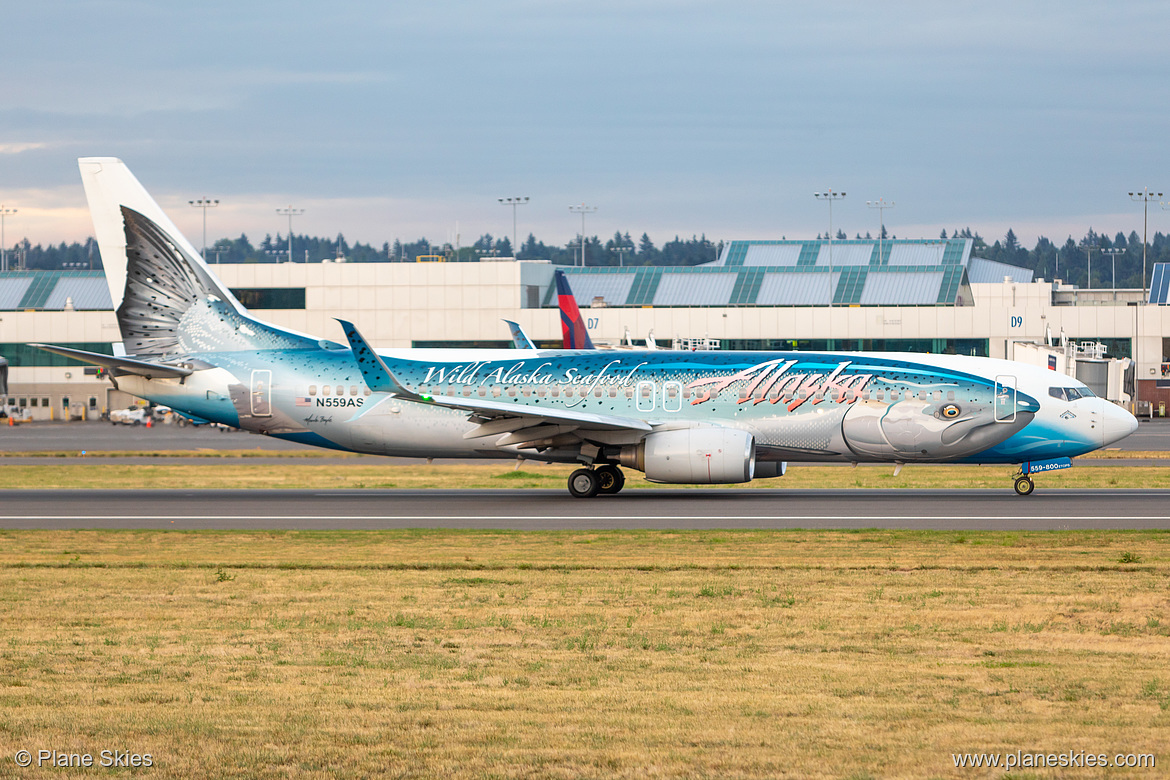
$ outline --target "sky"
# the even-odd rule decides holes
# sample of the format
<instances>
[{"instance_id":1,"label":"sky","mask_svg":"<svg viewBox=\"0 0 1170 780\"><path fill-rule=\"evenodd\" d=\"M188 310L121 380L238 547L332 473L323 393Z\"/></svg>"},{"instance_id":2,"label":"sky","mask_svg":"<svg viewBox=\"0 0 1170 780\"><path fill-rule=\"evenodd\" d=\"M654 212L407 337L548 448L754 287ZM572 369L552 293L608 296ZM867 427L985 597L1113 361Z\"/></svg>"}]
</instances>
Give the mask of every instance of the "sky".
<instances>
[{"instance_id":1,"label":"sky","mask_svg":"<svg viewBox=\"0 0 1170 780\"><path fill-rule=\"evenodd\" d=\"M397 239L472 244L480 235L511 236L513 211L499 197L529 197L516 211L518 234L561 245L574 239L582 225L571 204L597 208L585 218L587 235L647 232L658 246L677 235L725 239L811 238L829 228L829 206L812 194L830 189L847 194L832 206L833 230L877 234L880 214L866 203L884 198L886 228L900 238L937 237L940 231L970 227L992 242L1012 228L1023 241L1142 229L1142 207L1126 194L1144 188L1170 191L1167 140L1170 82L1163 46L1170 29L1170 2L1127 2L742 2L517 0L360 3L71 1L5 4L0 13L0 204L18 211L4 219L7 244L27 236L34 244L81 240L92 234L75 158L120 156L197 247L202 241L202 212L188 203L202 196L221 200L208 214L208 240L245 233L254 241L289 228L279 208L305 209L293 222L294 232L380 244ZM1149 230L1170 232L1170 216L1153 202Z\"/></svg>"}]
</instances>

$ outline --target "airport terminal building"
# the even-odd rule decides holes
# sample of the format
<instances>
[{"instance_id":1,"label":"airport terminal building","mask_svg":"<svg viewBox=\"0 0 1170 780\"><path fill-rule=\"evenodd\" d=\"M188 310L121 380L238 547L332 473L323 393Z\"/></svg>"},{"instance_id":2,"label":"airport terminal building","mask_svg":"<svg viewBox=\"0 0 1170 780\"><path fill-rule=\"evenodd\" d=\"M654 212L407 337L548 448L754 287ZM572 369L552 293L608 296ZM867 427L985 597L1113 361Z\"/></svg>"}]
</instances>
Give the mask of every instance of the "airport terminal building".
<instances>
[{"instance_id":1,"label":"airport terminal building","mask_svg":"<svg viewBox=\"0 0 1170 780\"><path fill-rule=\"evenodd\" d=\"M1105 352L1070 348L1068 366L1109 357L1135 359L1127 391L1115 382L1111 400L1128 402L1136 390L1138 414L1158 413L1170 400L1170 307L1148 302L1145 290L1077 289L1055 280L1033 279L1032 271L973 257L971 239L867 240L731 241L715 262L693 267L564 267L538 261L487 258L478 263L284 263L211 266L213 271L258 318L323 338L345 342L336 316L353 321L376 347L506 347L512 343L504 318L518 322L539 346L560 347L561 330L553 270L565 270L593 341L600 346L653 339L660 348L848 350L971 354L1036 362L1034 346L1057 341L1103 344ZM9 362L6 402L36 419L95 418L134 399L114 390L101 371L31 347L41 342L112 354L121 340L104 276L101 271L11 271L0 273L0 355Z\"/></svg>"}]
</instances>

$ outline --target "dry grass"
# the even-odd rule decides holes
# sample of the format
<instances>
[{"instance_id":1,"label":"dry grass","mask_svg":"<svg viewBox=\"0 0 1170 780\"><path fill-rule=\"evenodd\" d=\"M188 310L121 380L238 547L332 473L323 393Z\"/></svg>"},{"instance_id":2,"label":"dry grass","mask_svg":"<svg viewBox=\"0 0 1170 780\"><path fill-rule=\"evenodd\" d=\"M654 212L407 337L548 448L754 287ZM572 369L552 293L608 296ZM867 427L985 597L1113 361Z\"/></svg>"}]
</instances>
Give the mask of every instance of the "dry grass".
<instances>
[{"instance_id":1,"label":"dry grass","mask_svg":"<svg viewBox=\"0 0 1170 780\"><path fill-rule=\"evenodd\" d=\"M652 777L963 777L949 757L955 751L1150 752L1170 762L1170 535L1158 532L986 533L868 531L524 533L520 532L30 532L0 531L0 775L12 773L17 748L81 751L120 747L154 755L157 776Z\"/></svg>"},{"instance_id":2,"label":"dry grass","mask_svg":"<svg viewBox=\"0 0 1170 780\"><path fill-rule=\"evenodd\" d=\"M8 464L0 468L0 489L43 488L145 488L170 489L227 488L249 489L264 488L348 489L375 488L540 488L564 490L567 477L575 466L526 464L517 472L512 461L472 464L395 465L364 457L345 464L315 464L311 458L297 458L277 467L268 464L222 463L213 458L197 464L166 463L133 464L104 459L79 459L77 463L36 465ZM754 481L743 487L793 489L856 488L961 488L1010 489L1013 466L907 465L896 478L891 465L850 467L793 464L785 477ZM1037 486L1043 488L1170 488L1170 469L1158 466L1074 468L1037 476ZM627 490L660 487L642 480L637 472L628 472Z\"/></svg>"}]
</instances>

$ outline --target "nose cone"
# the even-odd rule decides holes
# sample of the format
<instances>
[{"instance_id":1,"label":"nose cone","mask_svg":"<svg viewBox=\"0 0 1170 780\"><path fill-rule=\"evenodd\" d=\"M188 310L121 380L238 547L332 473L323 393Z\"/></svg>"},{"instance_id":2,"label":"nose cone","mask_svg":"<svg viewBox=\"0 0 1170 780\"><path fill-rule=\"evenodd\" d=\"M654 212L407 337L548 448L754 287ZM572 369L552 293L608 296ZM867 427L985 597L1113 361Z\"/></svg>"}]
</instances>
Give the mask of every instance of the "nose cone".
<instances>
[{"instance_id":1,"label":"nose cone","mask_svg":"<svg viewBox=\"0 0 1170 780\"><path fill-rule=\"evenodd\" d=\"M1134 415L1117 405L1102 399L1103 408L1102 412L1103 446L1116 442L1135 432L1138 428L1138 421Z\"/></svg>"}]
</instances>

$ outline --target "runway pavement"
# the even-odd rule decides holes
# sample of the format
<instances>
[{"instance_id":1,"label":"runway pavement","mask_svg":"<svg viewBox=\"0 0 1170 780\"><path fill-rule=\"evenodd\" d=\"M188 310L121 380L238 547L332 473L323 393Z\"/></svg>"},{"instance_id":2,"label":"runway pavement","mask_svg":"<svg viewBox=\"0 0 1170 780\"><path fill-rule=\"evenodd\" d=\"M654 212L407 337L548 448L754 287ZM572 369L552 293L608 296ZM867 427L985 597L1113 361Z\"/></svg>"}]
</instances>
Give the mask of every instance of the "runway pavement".
<instances>
[{"instance_id":1,"label":"runway pavement","mask_svg":"<svg viewBox=\"0 0 1170 780\"><path fill-rule=\"evenodd\" d=\"M1007 486L1002 490L864 490L696 489L632 490L619 495L580 501L558 490L301 491L222 491L36 490L0 491L0 528L253 529L499 528L520 530L796 528L864 528L1030 530L1170 528L1170 490L1066 490L1038 488L1031 497L1019 498Z\"/></svg>"}]
</instances>

